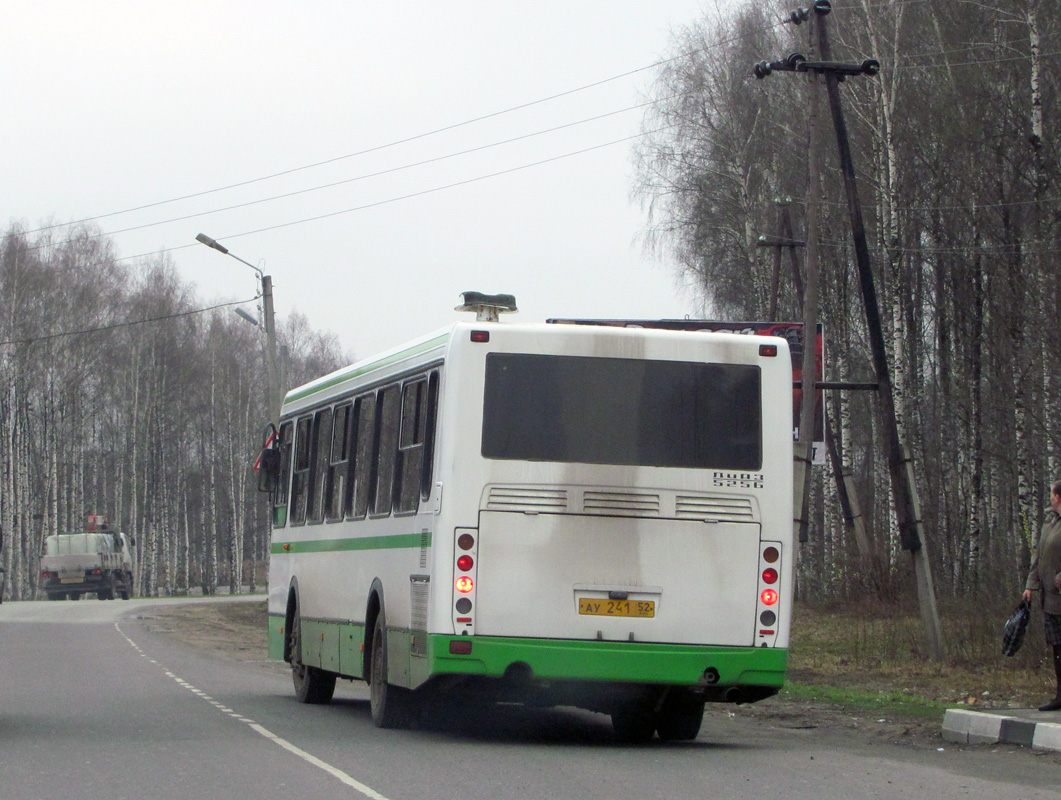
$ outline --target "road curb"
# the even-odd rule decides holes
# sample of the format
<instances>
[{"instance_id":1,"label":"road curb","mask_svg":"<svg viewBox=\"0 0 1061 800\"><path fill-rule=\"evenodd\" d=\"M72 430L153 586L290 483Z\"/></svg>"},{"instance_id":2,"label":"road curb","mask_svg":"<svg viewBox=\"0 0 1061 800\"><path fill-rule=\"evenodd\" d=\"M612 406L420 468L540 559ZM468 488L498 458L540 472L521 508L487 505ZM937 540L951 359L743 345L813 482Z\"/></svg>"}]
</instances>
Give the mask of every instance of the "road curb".
<instances>
[{"instance_id":1,"label":"road curb","mask_svg":"<svg viewBox=\"0 0 1061 800\"><path fill-rule=\"evenodd\" d=\"M1032 709L1012 709L1005 712L996 712L959 709L948 709L945 713L942 732L943 739L950 742L969 744L989 744L1002 743L1026 746L1038 750L1061 751L1061 715L1042 712Z\"/></svg>"}]
</instances>

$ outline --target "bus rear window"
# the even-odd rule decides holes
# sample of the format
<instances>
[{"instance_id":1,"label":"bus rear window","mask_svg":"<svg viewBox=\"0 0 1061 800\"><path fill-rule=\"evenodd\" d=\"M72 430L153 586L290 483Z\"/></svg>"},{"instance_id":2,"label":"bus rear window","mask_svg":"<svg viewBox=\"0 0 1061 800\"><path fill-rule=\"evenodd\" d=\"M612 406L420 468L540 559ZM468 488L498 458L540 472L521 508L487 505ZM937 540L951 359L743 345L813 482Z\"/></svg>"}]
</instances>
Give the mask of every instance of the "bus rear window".
<instances>
[{"instance_id":1,"label":"bus rear window","mask_svg":"<svg viewBox=\"0 0 1061 800\"><path fill-rule=\"evenodd\" d=\"M760 373L757 366L630 359L496 353L487 355L481 455L493 459L684 468L709 468L756 471L762 467Z\"/></svg>"}]
</instances>

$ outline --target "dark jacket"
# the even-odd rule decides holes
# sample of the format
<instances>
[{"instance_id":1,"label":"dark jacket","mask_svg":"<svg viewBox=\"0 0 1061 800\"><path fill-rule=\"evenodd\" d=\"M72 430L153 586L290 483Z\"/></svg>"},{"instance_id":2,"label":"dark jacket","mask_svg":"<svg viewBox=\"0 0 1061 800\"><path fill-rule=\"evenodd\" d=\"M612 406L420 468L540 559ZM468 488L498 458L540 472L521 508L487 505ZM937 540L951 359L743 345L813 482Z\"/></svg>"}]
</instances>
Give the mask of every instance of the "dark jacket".
<instances>
[{"instance_id":1,"label":"dark jacket","mask_svg":"<svg viewBox=\"0 0 1061 800\"><path fill-rule=\"evenodd\" d=\"M1046 517L1041 530L1025 588L1035 591L1041 590L1041 603L1045 612L1056 615L1061 615L1061 593L1055 585L1055 577L1061 574L1061 517L1051 509L1046 511Z\"/></svg>"}]
</instances>

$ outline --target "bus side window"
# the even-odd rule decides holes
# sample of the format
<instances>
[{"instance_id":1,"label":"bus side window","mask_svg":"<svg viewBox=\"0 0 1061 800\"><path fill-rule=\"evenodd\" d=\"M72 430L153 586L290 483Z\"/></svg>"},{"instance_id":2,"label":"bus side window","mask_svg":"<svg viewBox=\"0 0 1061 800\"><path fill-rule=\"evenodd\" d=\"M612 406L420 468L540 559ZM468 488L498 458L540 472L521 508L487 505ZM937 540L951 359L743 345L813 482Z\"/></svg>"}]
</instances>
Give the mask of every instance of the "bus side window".
<instances>
[{"instance_id":1,"label":"bus side window","mask_svg":"<svg viewBox=\"0 0 1061 800\"><path fill-rule=\"evenodd\" d=\"M351 501L348 513L351 519L363 519L367 514L369 504L375 427L376 394L368 394L356 399L351 437L354 458L351 471Z\"/></svg>"},{"instance_id":2,"label":"bus side window","mask_svg":"<svg viewBox=\"0 0 1061 800\"><path fill-rule=\"evenodd\" d=\"M349 434L351 405L347 403L335 408L333 418L330 457L324 491L324 501L325 516L328 521L341 520L345 513L348 495L347 484L350 451L349 447L350 441Z\"/></svg>"},{"instance_id":3,"label":"bus side window","mask_svg":"<svg viewBox=\"0 0 1061 800\"><path fill-rule=\"evenodd\" d=\"M393 504L393 493L401 412L401 399L400 386L394 384L379 391L379 403L380 407L376 422L377 439L374 468L372 477L373 497L371 512L373 516L384 516L391 512Z\"/></svg>"},{"instance_id":4,"label":"bus side window","mask_svg":"<svg viewBox=\"0 0 1061 800\"><path fill-rule=\"evenodd\" d=\"M323 516L322 503L324 492L324 484L327 476L332 432L331 420L332 416L330 407L319 411L314 415L313 430L312 466L310 481L311 490L307 505L308 512L307 517L309 522L320 522Z\"/></svg>"},{"instance_id":5,"label":"bus side window","mask_svg":"<svg viewBox=\"0 0 1061 800\"><path fill-rule=\"evenodd\" d=\"M437 423L439 388L439 372L435 369L429 376L424 443L424 462L421 479L421 498L426 501L432 492L433 464Z\"/></svg>"},{"instance_id":6,"label":"bus side window","mask_svg":"<svg viewBox=\"0 0 1061 800\"><path fill-rule=\"evenodd\" d=\"M395 511L399 513L416 512L420 496L424 462L424 446L427 415L428 382L422 379L406 382L403 388L401 422L399 444L397 455L397 483L394 494L396 507Z\"/></svg>"},{"instance_id":7,"label":"bus side window","mask_svg":"<svg viewBox=\"0 0 1061 800\"><path fill-rule=\"evenodd\" d=\"M311 462L310 429L311 417L307 416L297 420L295 434L293 472L291 487L291 503L290 520L292 524L301 524L305 522L307 511L307 496L310 489L309 478Z\"/></svg>"},{"instance_id":8,"label":"bus side window","mask_svg":"<svg viewBox=\"0 0 1061 800\"><path fill-rule=\"evenodd\" d=\"M292 441L293 426L290 421L282 424L279 433L279 440L280 462L277 483L277 488L273 496L273 527L285 527L287 520L287 512L289 481L291 473Z\"/></svg>"}]
</instances>

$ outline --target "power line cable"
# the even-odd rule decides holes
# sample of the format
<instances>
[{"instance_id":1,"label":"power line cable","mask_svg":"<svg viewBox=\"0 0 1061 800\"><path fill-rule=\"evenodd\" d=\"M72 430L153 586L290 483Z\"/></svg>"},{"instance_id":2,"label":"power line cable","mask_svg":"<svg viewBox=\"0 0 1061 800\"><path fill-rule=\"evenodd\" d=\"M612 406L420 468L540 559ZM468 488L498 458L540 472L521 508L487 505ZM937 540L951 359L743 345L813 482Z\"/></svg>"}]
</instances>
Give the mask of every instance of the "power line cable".
<instances>
[{"instance_id":1,"label":"power line cable","mask_svg":"<svg viewBox=\"0 0 1061 800\"><path fill-rule=\"evenodd\" d=\"M490 119L545 103L607 84L682 58L688 54L684 54L663 60L573 89L563 91L547 97L513 106L508 108L404 138L364 149L356 152L334 157L306 165L282 170L271 174L181 196L112 212L87 217L67 223L44 226L26 232L33 233L99 220L217 193L262 182L306 170L373 153L481 122Z\"/></svg>"},{"instance_id":2,"label":"power line cable","mask_svg":"<svg viewBox=\"0 0 1061 800\"><path fill-rule=\"evenodd\" d=\"M25 232L29 234L96 221L196 198L262 182L276 178L376 152L475 124L490 119L546 103L607 84L687 57L703 50L719 48L755 34L787 24L791 20L783 19L776 23L714 43L710 47L699 48L603 79L539 99L523 103L473 118L351 153L296 167L283 170L264 176L125 209L87 217L69 222L39 227Z\"/></svg>"},{"instance_id":3,"label":"power line cable","mask_svg":"<svg viewBox=\"0 0 1061 800\"><path fill-rule=\"evenodd\" d=\"M260 228L235 234L228 234L218 238L228 240L293 226L356 212L418 197L466 185L581 155L662 131L667 127L641 133L530 163L411 193L350 208ZM120 262L190 248L198 245L191 243L146 253L115 259Z\"/></svg>"},{"instance_id":4,"label":"power line cable","mask_svg":"<svg viewBox=\"0 0 1061 800\"><path fill-rule=\"evenodd\" d=\"M61 338L111 330L143 324L190 316L231 306L241 305L258 299L259 295L248 300L232 301L211 306L162 316L124 322L100 327L61 332L42 336L15 340L0 341L0 346L19 345L29 344Z\"/></svg>"},{"instance_id":5,"label":"power line cable","mask_svg":"<svg viewBox=\"0 0 1061 800\"><path fill-rule=\"evenodd\" d=\"M604 119L671 99L676 95L654 100L546 129L431 158L328 183L213 209L109 231L86 234L86 238L101 238L229 211L314 192L423 166L498 147ZM74 240L69 239L50 246L59 246ZM33 233L46 229L38 229L26 233ZM29 249L40 249L44 244ZM82 224L76 222L69 225Z\"/></svg>"}]
</instances>

